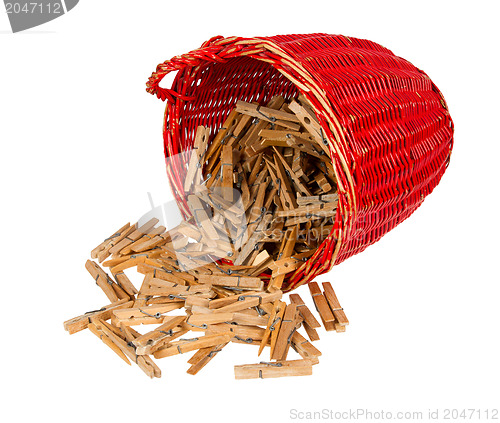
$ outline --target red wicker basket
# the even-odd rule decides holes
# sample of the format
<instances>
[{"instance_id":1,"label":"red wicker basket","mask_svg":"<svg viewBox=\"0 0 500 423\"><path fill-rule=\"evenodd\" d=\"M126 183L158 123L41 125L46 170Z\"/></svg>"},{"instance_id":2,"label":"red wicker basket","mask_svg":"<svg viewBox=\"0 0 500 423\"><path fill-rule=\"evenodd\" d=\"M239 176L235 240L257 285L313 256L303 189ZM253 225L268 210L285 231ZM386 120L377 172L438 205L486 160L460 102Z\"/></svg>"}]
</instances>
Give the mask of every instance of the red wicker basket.
<instances>
[{"instance_id":1,"label":"red wicker basket","mask_svg":"<svg viewBox=\"0 0 500 423\"><path fill-rule=\"evenodd\" d=\"M453 143L453 124L442 94L425 73L387 49L373 42L339 35L307 34L251 38L229 37L214 37L195 50L160 64L147 82L147 91L167 101L163 131L166 157L172 157L192 147L196 126L203 125L210 127L213 136L239 100L264 104L276 95L291 97L302 93L313 106L329 146L338 182L339 204L333 231L312 257L285 282L284 289L289 290L310 280L351 256L362 251L413 213L438 183L448 164ZM190 215L183 196L184 164L174 159L166 169L179 206L185 216ZM178 71L171 89L159 87L160 81L171 71Z\"/></svg>"}]
</instances>

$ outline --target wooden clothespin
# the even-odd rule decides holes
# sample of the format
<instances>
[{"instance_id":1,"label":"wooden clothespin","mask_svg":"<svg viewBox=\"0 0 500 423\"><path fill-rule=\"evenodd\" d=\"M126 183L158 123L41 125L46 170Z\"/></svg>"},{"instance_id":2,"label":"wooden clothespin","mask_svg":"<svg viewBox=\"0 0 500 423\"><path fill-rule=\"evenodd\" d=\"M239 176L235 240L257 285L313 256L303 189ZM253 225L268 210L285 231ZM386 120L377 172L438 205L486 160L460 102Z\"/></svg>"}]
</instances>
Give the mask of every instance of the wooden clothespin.
<instances>
[{"instance_id":1,"label":"wooden clothespin","mask_svg":"<svg viewBox=\"0 0 500 423\"><path fill-rule=\"evenodd\" d=\"M335 328L337 332L341 332L345 331L345 326L349 325L349 322L342 308L332 287L330 282L325 282L321 285L323 285L324 295L336 319L335 324Z\"/></svg>"},{"instance_id":2,"label":"wooden clothespin","mask_svg":"<svg viewBox=\"0 0 500 423\"><path fill-rule=\"evenodd\" d=\"M204 126L198 126L196 132L194 143L188 166L188 170L184 182L184 188L185 192L189 192L193 183L198 184L201 180L201 172L203 164L205 161L205 155L207 152L207 148L209 136L209 128L205 128Z\"/></svg>"},{"instance_id":3,"label":"wooden clothespin","mask_svg":"<svg viewBox=\"0 0 500 423\"><path fill-rule=\"evenodd\" d=\"M256 314L249 313L249 310L244 310L239 312L235 312L231 321L238 325L257 326L265 326L268 322L267 318L256 313Z\"/></svg>"},{"instance_id":4,"label":"wooden clothespin","mask_svg":"<svg viewBox=\"0 0 500 423\"><path fill-rule=\"evenodd\" d=\"M256 379L261 378L261 379L282 377L295 376L303 376L312 374L312 361L303 359L301 360L296 360L276 362L263 362L255 364L238 365L234 366L235 376L236 379Z\"/></svg>"},{"instance_id":5,"label":"wooden clothespin","mask_svg":"<svg viewBox=\"0 0 500 423\"><path fill-rule=\"evenodd\" d=\"M327 193L331 191L332 190L332 186L331 185L324 175L324 174L318 172L314 175L314 179L323 193ZM311 194L306 194L309 195Z\"/></svg>"},{"instance_id":6,"label":"wooden clothespin","mask_svg":"<svg viewBox=\"0 0 500 423\"><path fill-rule=\"evenodd\" d=\"M207 168L209 173L213 171L213 165L219 156L219 153L223 145L232 144L238 135L239 134L238 129L242 116L234 110L232 110L210 144L205 158L208 162Z\"/></svg>"},{"instance_id":7,"label":"wooden clothespin","mask_svg":"<svg viewBox=\"0 0 500 423\"><path fill-rule=\"evenodd\" d=\"M148 253L139 253L128 256L126 260L114 266L110 269L113 274L118 273L129 268L137 266L138 264L145 263L146 258L152 254ZM159 255L161 254L161 250L158 250L156 254Z\"/></svg>"},{"instance_id":8,"label":"wooden clothespin","mask_svg":"<svg viewBox=\"0 0 500 423\"><path fill-rule=\"evenodd\" d=\"M165 317L164 314L170 311L178 309L182 307L182 303L170 303L166 304L156 304L148 306L138 307L123 309L113 310L114 318L121 324L125 326L131 326L139 324L162 324Z\"/></svg>"},{"instance_id":9,"label":"wooden clothespin","mask_svg":"<svg viewBox=\"0 0 500 423\"><path fill-rule=\"evenodd\" d=\"M220 323L222 324L209 325L206 333L211 334L230 331L235 335L231 338L231 342L244 343L250 345L259 345L263 337L265 330L257 326L238 325L234 325L227 323Z\"/></svg>"},{"instance_id":10,"label":"wooden clothespin","mask_svg":"<svg viewBox=\"0 0 500 423\"><path fill-rule=\"evenodd\" d=\"M123 271L119 271L119 272L113 274L114 277L117 284L132 298L138 293L137 289L135 287L127 276Z\"/></svg>"},{"instance_id":11,"label":"wooden clothespin","mask_svg":"<svg viewBox=\"0 0 500 423\"><path fill-rule=\"evenodd\" d=\"M314 328L318 328L321 326L320 324L309 309L302 299L299 294L293 293L289 295L292 303L296 304L298 310L304 320L310 327Z\"/></svg>"},{"instance_id":12,"label":"wooden clothespin","mask_svg":"<svg viewBox=\"0 0 500 423\"><path fill-rule=\"evenodd\" d=\"M268 313L268 320L266 328L262 336L262 340L259 347L258 355L260 356L265 346L267 346L270 339L272 333L274 333L276 324L280 324L282 316L279 318L279 314L282 310L284 313L285 303L277 299L272 305L272 309Z\"/></svg>"},{"instance_id":13,"label":"wooden clothespin","mask_svg":"<svg viewBox=\"0 0 500 423\"><path fill-rule=\"evenodd\" d=\"M296 198L291 187L290 180L287 175L284 168L281 160L275 154L274 159L275 169L277 177L280 181L281 185L281 189L283 193L285 200L283 204L282 204L284 209L289 209L297 207Z\"/></svg>"},{"instance_id":14,"label":"wooden clothespin","mask_svg":"<svg viewBox=\"0 0 500 423\"><path fill-rule=\"evenodd\" d=\"M337 202L331 202L327 203L322 203L310 204L298 207L294 209L288 210L278 211L277 213L278 217L306 217L307 219L316 218L330 217L334 216L337 209Z\"/></svg>"},{"instance_id":15,"label":"wooden clothespin","mask_svg":"<svg viewBox=\"0 0 500 423\"><path fill-rule=\"evenodd\" d=\"M310 291L317 310L319 314L327 331L335 330L334 321L335 323L335 318L321 290L316 282L310 282L308 285Z\"/></svg>"},{"instance_id":16,"label":"wooden clothespin","mask_svg":"<svg viewBox=\"0 0 500 423\"><path fill-rule=\"evenodd\" d=\"M286 303L280 302L277 308L275 317L272 321L271 325L269 327L269 331L271 332L270 339L270 357L274 356L274 352L278 336L286 308Z\"/></svg>"},{"instance_id":17,"label":"wooden clothespin","mask_svg":"<svg viewBox=\"0 0 500 423\"><path fill-rule=\"evenodd\" d=\"M243 102L244 101L237 101L236 106L236 111L240 113L252 116L261 120L293 130L298 131L301 127L295 122L300 122L295 115L271 108Z\"/></svg>"},{"instance_id":18,"label":"wooden clothespin","mask_svg":"<svg viewBox=\"0 0 500 423\"><path fill-rule=\"evenodd\" d=\"M280 360L284 359L285 351L289 343L292 332L295 328L297 323L297 309L296 305L292 303L287 305L285 311L281 324L276 342L275 347L271 356L271 359Z\"/></svg>"},{"instance_id":19,"label":"wooden clothespin","mask_svg":"<svg viewBox=\"0 0 500 423\"><path fill-rule=\"evenodd\" d=\"M151 358L147 355L141 355L143 356L136 355L136 363L141 370L145 373L151 378L155 377L160 378L161 376L161 371ZM124 326L120 328L123 333L128 344L131 345L133 341L141 335L140 333L136 331L133 328Z\"/></svg>"},{"instance_id":20,"label":"wooden clothespin","mask_svg":"<svg viewBox=\"0 0 500 423\"><path fill-rule=\"evenodd\" d=\"M136 338L132 341L136 348L136 353L139 355L147 355L151 354L166 343L171 341L189 331L187 329L183 329L179 326L186 320L186 316L174 316L165 320L167 321L154 330L147 333Z\"/></svg>"},{"instance_id":21,"label":"wooden clothespin","mask_svg":"<svg viewBox=\"0 0 500 423\"><path fill-rule=\"evenodd\" d=\"M218 308L210 308L216 313L221 313L232 312L232 313L243 310L253 307L257 307L268 303L273 302L282 297L282 291L278 290L269 293L257 292L259 291L233 296L238 298L235 301L231 303Z\"/></svg>"},{"instance_id":22,"label":"wooden clothespin","mask_svg":"<svg viewBox=\"0 0 500 423\"><path fill-rule=\"evenodd\" d=\"M295 270L303 263L291 257L287 257L277 261L275 261L268 266L271 271L272 269L272 277L275 278L295 271Z\"/></svg>"},{"instance_id":23,"label":"wooden clothespin","mask_svg":"<svg viewBox=\"0 0 500 423\"><path fill-rule=\"evenodd\" d=\"M259 135L260 130L268 126L274 127L275 125L274 121L271 121L254 117L252 120L252 124L246 132L240 137L239 143L243 149L244 148L253 144L259 139ZM284 102L284 98L280 96L276 96L271 99L266 106L271 109L279 109ZM249 106L256 108L261 106L259 105L255 103ZM293 122L289 122L290 125L295 125ZM246 148L244 151L244 156L246 156ZM252 116L249 113L248 116Z\"/></svg>"},{"instance_id":24,"label":"wooden clothespin","mask_svg":"<svg viewBox=\"0 0 500 423\"><path fill-rule=\"evenodd\" d=\"M293 253L297 240L297 228L296 226L291 229L287 231L281 245L278 257L279 260L289 258ZM270 286L276 289L281 289L283 283L285 278L285 274L279 274L279 275L271 279Z\"/></svg>"},{"instance_id":25,"label":"wooden clothespin","mask_svg":"<svg viewBox=\"0 0 500 423\"><path fill-rule=\"evenodd\" d=\"M297 203L299 207L310 205L317 205L321 204L328 203L338 202L338 194L326 194L314 196L297 196Z\"/></svg>"},{"instance_id":26,"label":"wooden clothespin","mask_svg":"<svg viewBox=\"0 0 500 423\"><path fill-rule=\"evenodd\" d=\"M328 140L323 136L323 132L321 126L318 121L314 113L307 108L302 106L296 101L292 100L289 105L290 108L294 113L301 123L306 129L314 138L319 145L328 156L330 155L329 146Z\"/></svg>"},{"instance_id":27,"label":"wooden clothespin","mask_svg":"<svg viewBox=\"0 0 500 423\"><path fill-rule=\"evenodd\" d=\"M68 334L73 334L87 328L93 316L102 320L107 320L111 318L113 310L117 309L126 308L131 308L134 302L126 299L122 299L114 303L112 303L101 308L100 309L87 312L82 315L75 317L64 322L64 329L70 333Z\"/></svg>"},{"instance_id":28,"label":"wooden clothespin","mask_svg":"<svg viewBox=\"0 0 500 423\"><path fill-rule=\"evenodd\" d=\"M168 344L154 352L154 358L162 358L174 355L181 354L203 348L215 346L229 342L232 336L231 332L222 333L213 335L207 335L202 337L189 339L181 339L177 342Z\"/></svg>"},{"instance_id":29,"label":"wooden clothespin","mask_svg":"<svg viewBox=\"0 0 500 423\"><path fill-rule=\"evenodd\" d=\"M254 232L247 241L235 259L234 262L235 265L240 265L244 264L249 255L254 251L259 248L258 244L262 236L262 231L266 230L268 226L272 219L272 215L268 213L265 213Z\"/></svg>"},{"instance_id":30,"label":"wooden clothespin","mask_svg":"<svg viewBox=\"0 0 500 423\"><path fill-rule=\"evenodd\" d=\"M102 290L111 302L114 303L120 300L113 286L114 282L98 264L87 259L85 266L88 271L94 279L96 283ZM127 297L126 294L123 298Z\"/></svg>"},{"instance_id":31,"label":"wooden clothespin","mask_svg":"<svg viewBox=\"0 0 500 423\"><path fill-rule=\"evenodd\" d=\"M292 334L291 341L292 346L297 353L301 355L302 358L311 360L313 365L319 363L318 357L322 355L322 353L303 337L299 332L296 331Z\"/></svg>"},{"instance_id":32,"label":"wooden clothespin","mask_svg":"<svg viewBox=\"0 0 500 423\"><path fill-rule=\"evenodd\" d=\"M132 361L138 364L141 369L150 377L159 377L158 374L159 369L155 372L154 368L146 364L144 360L140 360L142 358L135 353L135 349L128 344L129 341L126 340L124 335L121 336L116 333L120 333L120 329L106 322L96 318L92 318L92 324L94 324L97 330L105 334L127 357Z\"/></svg>"},{"instance_id":33,"label":"wooden clothespin","mask_svg":"<svg viewBox=\"0 0 500 423\"><path fill-rule=\"evenodd\" d=\"M125 231L130 228L130 223L127 223L110 236L107 238L100 244L92 250L90 255L92 259L97 259L99 254L100 253L110 244L114 241L116 242L117 239L125 236Z\"/></svg>"},{"instance_id":34,"label":"wooden clothespin","mask_svg":"<svg viewBox=\"0 0 500 423\"><path fill-rule=\"evenodd\" d=\"M275 155L275 162L277 157L285 170L285 174L289 175L298 191L303 195L308 196L312 195L307 187L300 179L293 170L282 155L278 151L274 146L273 148Z\"/></svg>"},{"instance_id":35,"label":"wooden clothespin","mask_svg":"<svg viewBox=\"0 0 500 423\"><path fill-rule=\"evenodd\" d=\"M199 275L198 281L203 284L238 288L241 289L246 289L263 290L263 282L260 278L254 277L238 276L240 275L232 276L206 275Z\"/></svg>"},{"instance_id":36,"label":"wooden clothespin","mask_svg":"<svg viewBox=\"0 0 500 423\"><path fill-rule=\"evenodd\" d=\"M101 327L96 326L93 322L88 324L88 329L102 341L106 345L122 359L126 364L131 365L131 364L127 356L118 345L114 343L112 339L104 332L102 331Z\"/></svg>"},{"instance_id":37,"label":"wooden clothespin","mask_svg":"<svg viewBox=\"0 0 500 423\"><path fill-rule=\"evenodd\" d=\"M214 240L219 239L219 236L211 221L207 214L207 213L200 200L196 195L188 195L188 204L191 211L201 234L201 229L203 229L206 233L210 239Z\"/></svg>"},{"instance_id":38,"label":"wooden clothespin","mask_svg":"<svg viewBox=\"0 0 500 423\"><path fill-rule=\"evenodd\" d=\"M302 152L302 151L297 148L293 148L293 152L292 163L291 167L296 176L300 178L303 177L306 183L310 180L304 172L304 169L307 165L306 161L306 157Z\"/></svg>"},{"instance_id":39,"label":"wooden clothespin","mask_svg":"<svg viewBox=\"0 0 500 423\"><path fill-rule=\"evenodd\" d=\"M222 189L223 197L226 201L233 202L233 151L232 146L228 145L224 145L222 148L221 162L222 176Z\"/></svg>"},{"instance_id":40,"label":"wooden clothespin","mask_svg":"<svg viewBox=\"0 0 500 423\"><path fill-rule=\"evenodd\" d=\"M192 365L187 371L188 374L195 375L211 361L213 357L225 347L228 343L227 342L218 345L204 348L198 350L187 362Z\"/></svg>"},{"instance_id":41,"label":"wooden clothespin","mask_svg":"<svg viewBox=\"0 0 500 423\"><path fill-rule=\"evenodd\" d=\"M263 157L263 153L261 153L256 156L255 162L251 168L250 174L248 178L248 185L251 186L256 182L257 176L261 171L262 169Z\"/></svg>"},{"instance_id":42,"label":"wooden clothespin","mask_svg":"<svg viewBox=\"0 0 500 423\"><path fill-rule=\"evenodd\" d=\"M146 234L145 234L136 241L127 246L120 251L120 255L127 255L132 254L137 246L142 246L146 242L150 241L155 237L164 233L166 229L163 225L158 227L151 230Z\"/></svg>"},{"instance_id":43,"label":"wooden clothespin","mask_svg":"<svg viewBox=\"0 0 500 423\"><path fill-rule=\"evenodd\" d=\"M157 218L152 218L142 226L136 229L131 233L123 238L122 240L112 247L109 251L112 254L116 254L120 253L122 249L136 241L140 238L145 234L149 233L159 221Z\"/></svg>"},{"instance_id":44,"label":"wooden clothespin","mask_svg":"<svg viewBox=\"0 0 500 423\"><path fill-rule=\"evenodd\" d=\"M250 208L250 211L248 215L248 221L246 227L248 237L251 237L254 231L257 227L264 214L266 213L266 209L263 207L266 191L269 181L267 180L260 183L253 203Z\"/></svg>"},{"instance_id":45,"label":"wooden clothespin","mask_svg":"<svg viewBox=\"0 0 500 423\"><path fill-rule=\"evenodd\" d=\"M307 335L311 341L315 341L320 340L319 334L318 333L315 328L312 328L311 326L304 322L303 325L304 328L307 334Z\"/></svg>"},{"instance_id":46,"label":"wooden clothespin","mask_svg":"<svg viewBox=\"0 0 500 423\"><path fill-rule=\"evenodd\" d=\"M230 312L223 312L219 313L209 313L207 314L203 313L193 314L188 317L185 323L192 328L199 328L205 330L210 325L221 323L228 321L232 321L234 317L234 313Z\"/></svg>"}]
</instances>

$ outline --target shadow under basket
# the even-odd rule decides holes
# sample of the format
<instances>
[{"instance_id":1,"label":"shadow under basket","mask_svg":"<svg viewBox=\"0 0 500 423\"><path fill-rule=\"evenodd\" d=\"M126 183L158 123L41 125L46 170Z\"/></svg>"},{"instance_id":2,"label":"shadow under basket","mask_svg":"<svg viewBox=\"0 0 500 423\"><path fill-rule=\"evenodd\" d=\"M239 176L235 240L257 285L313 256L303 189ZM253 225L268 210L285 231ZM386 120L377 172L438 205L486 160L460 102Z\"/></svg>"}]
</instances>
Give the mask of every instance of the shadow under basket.
<instances>
[{"instance_id":1,"label":"shadow under basket","mask_svg":"<svg viewBox=\"0 0 500 423\"><path fill-rule=\"evenodd\" d=\"M163 133L166 158L171 158L192 148L196 129L200 125L209 127L212 138L239 100L264 104L278 94L287 99L302 94L313 107L329 149L338 184L339 203L333 229L311 258L285 281L282 289L290 290L329 270L333 266L362 251L413 213L439 182L449 162L453 141L453 124L442 94L425 73L387 49L373 42L339 35L315 34L247 38L215 36L199 48L160 64L147 82L147 91L166 102ZM183 190L184 163L177 160L168 160L167 172L177 202L185 218L190 216ZM171 89L158 86L166 74L178 70Z\"/></svg>"}]
</instances>

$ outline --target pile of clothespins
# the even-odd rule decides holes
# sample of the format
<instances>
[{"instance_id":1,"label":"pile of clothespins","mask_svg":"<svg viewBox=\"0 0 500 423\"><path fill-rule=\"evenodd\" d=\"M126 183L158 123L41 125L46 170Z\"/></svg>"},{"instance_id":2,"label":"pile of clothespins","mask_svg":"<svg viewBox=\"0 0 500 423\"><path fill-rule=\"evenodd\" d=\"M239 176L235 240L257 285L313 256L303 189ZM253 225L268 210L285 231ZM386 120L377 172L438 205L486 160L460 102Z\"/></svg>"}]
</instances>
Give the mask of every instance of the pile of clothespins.
<instances>
[{"instance_id":1,"label":"pile of clothespins","mask_svg":"<svg viewBox=\"0 0 500 423\"><path fill-rule=\"evenodd\" d=\"M269 346L271 362L235 366L236 379L308 375L321 354L298 330L303 327L310 341L318 340L319 323L298 294L290 294L290 303L283 302L283 291L288 288L286 281L303 267L332 228L337 206L336 181L327 145L313 111L302 97L287 102L281 97L275 97L264 107L239 101L211 142L208 128L201 126L196 131L193 149L176 162L188 165L183 184L185 195L179 202L186 216L192 216L167 232L156 217L142 225L125 225L92 250L90 257L109 269L110 275L95 261L87 260L86 268L112 304L66 321L64 325L70 334L88 328L127 363L134 362L150 377L160 377L161 373L151 357L159 358L196 351L188 361L190 374L196 374L228 343L235 342L258 346L258 355ZM348 321L330 283L323 283L323 293L316 282L308 284L316 308L326 330L344 332ZM124 272L134 268L145 277L138 291ZM143 334L132 328L141 325L158 325ZM288 360L290 346L299 354L300 359ZM180 338L190 331L197 335L191 338Z\"/></svg>"}]
</instances>

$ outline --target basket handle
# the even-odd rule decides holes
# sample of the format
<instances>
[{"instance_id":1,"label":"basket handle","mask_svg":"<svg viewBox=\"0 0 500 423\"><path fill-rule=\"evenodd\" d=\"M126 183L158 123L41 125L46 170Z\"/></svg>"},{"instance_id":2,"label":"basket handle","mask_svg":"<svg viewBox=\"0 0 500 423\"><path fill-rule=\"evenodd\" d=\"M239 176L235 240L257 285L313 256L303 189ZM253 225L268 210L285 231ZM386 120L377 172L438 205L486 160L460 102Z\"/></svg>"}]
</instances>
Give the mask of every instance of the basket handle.
<instances>
[{"instance_id":1,"label":"basket handle","mask_svg":"<svg viewBox=\"0 0 500 423\"><path fill-rule=\"evenodd\" d=\"M216 41L225 39L221 36L216 36L205 42L200 48L179 56L177 56L158 65L155 72L149 78L146 84L146 91L156 96L163 101L167 100L174 103L176 98L188 101L195 99L179 93L174 90L161 87L159 85L162 80L168 73L181 70L187 67L197 66L204 62L213 62L222 63L226 61L226 58L221 57L226 49L221 49L221 44L214 44Z\"/></svg>"}]
</instances>

